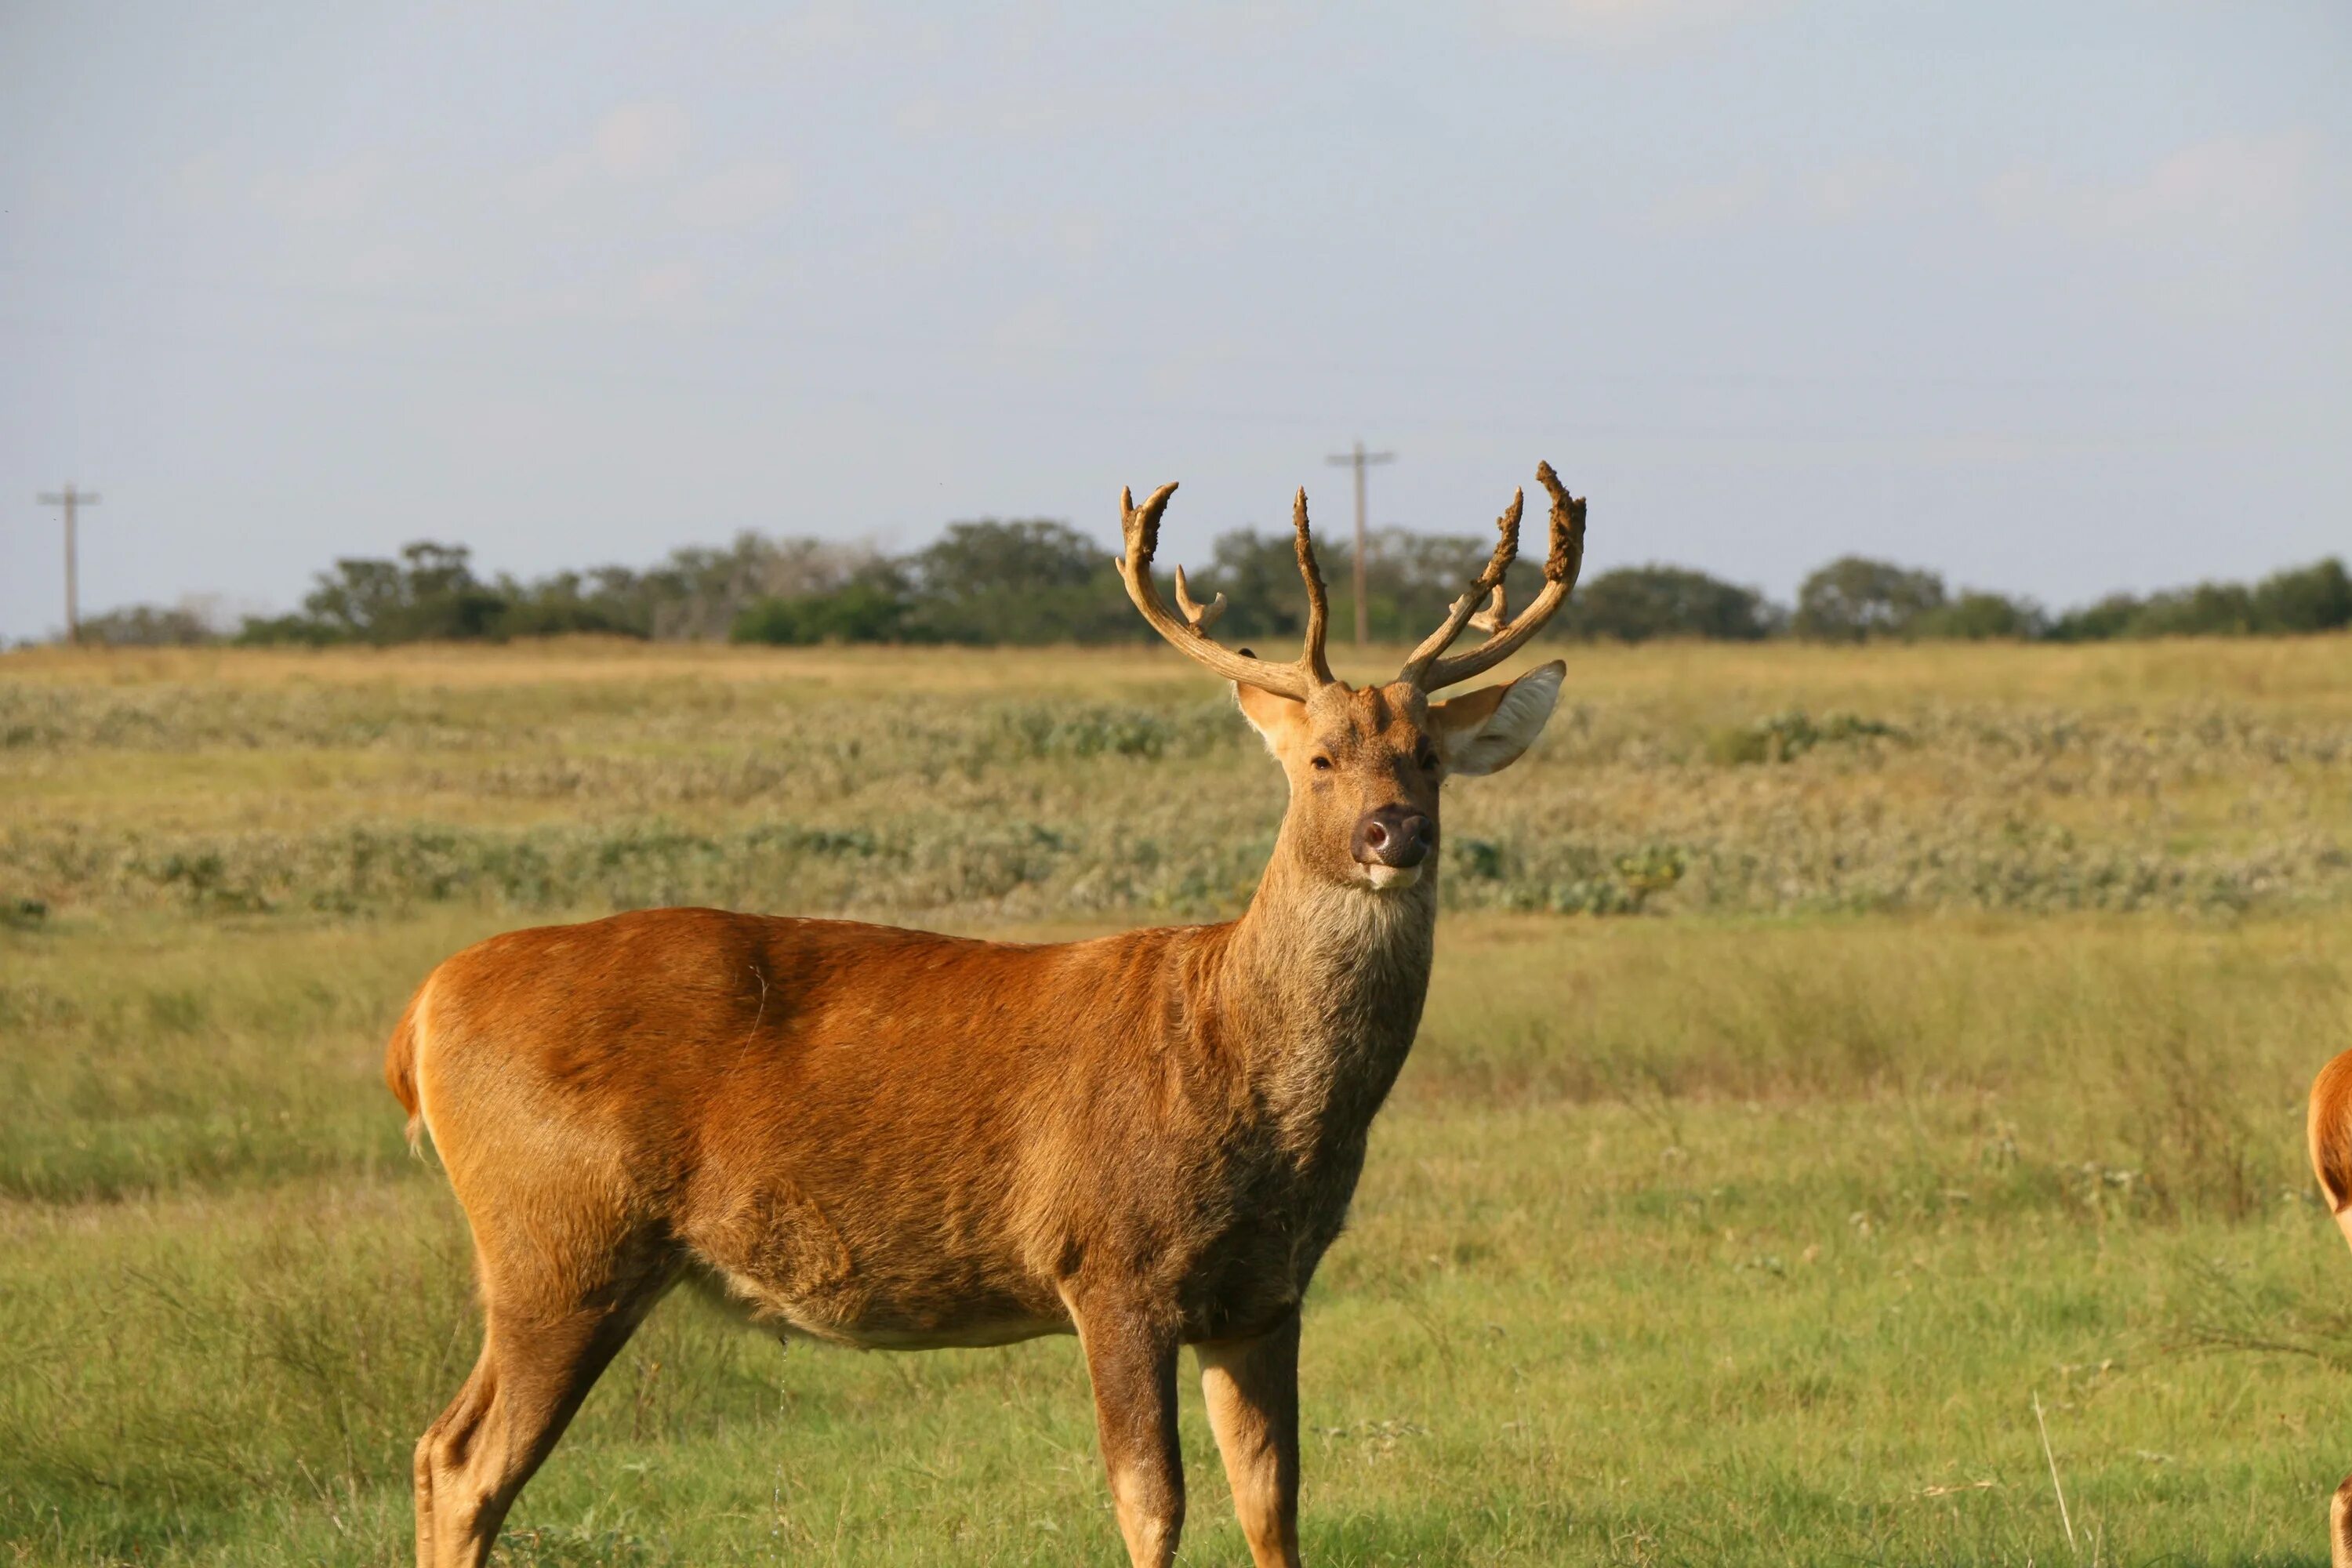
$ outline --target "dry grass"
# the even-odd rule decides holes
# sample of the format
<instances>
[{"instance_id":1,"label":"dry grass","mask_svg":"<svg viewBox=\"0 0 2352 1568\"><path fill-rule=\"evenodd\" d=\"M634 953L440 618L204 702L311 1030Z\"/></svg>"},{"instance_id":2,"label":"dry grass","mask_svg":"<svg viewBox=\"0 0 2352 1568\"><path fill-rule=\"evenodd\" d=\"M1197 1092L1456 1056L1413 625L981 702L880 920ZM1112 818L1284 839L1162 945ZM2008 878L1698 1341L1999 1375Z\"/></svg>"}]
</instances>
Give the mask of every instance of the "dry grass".
<instances>
[{"instance_id":1,"label":"dry grass","mask_svg":"<svg viewBox=\"0 0 2352 1568\"><path fill-rule=\"evenodd\" d=\"M655 901L712 901L937 920L1230 911L1247 892L1279 808L1279 781L1229 708L1166 653L647 648L593 644L544 648L12 655L0 678L0 774L15 806L0 841L0 893L56 910L394 910L448 900L519 911ZM1577 683L1540 751L1505 778L1456 791L1448 895L1456 907L1601 912L2145 909L2220 911L2336 905L2352 891L2352 662L2345 639L2014 649L2008 647L1575 649Z\"/></svg>"},{"instance_id":2,"label":"dry grass","mask_svg":"<svg viewBox=\"0 0 2352 1568\"><path fill-rule=\"evenodd\" d=\"M1865 650L1796 643L1580 645L1542 648L1505 668L1504 673L1556 656L1570 662L1570 696L1710 703L1720 696L1761 711L1785 706L1852 707L1926 698L1943 701L2078 705L2186 701L2290 706L2312 717L2352 718L2352 637L2179 639L2062 646L1943 643L1874 646ZM879 695L906 689L1006 691L1081 690L1101 696L1174 683L1197 688L1198 672L1169 649L1145 643L1079 649L782 648L569 638L493 647L412 645L381 649L68 649L48 646L0 652L0 681L83 687L144 685L224 687L383 686L465 689L517 685L706 681L726 684L782 684ZM1339 647L1332 658L1343 679L1386 679L1402 660L1405 649Z\"/></svg>"}]
</instances>

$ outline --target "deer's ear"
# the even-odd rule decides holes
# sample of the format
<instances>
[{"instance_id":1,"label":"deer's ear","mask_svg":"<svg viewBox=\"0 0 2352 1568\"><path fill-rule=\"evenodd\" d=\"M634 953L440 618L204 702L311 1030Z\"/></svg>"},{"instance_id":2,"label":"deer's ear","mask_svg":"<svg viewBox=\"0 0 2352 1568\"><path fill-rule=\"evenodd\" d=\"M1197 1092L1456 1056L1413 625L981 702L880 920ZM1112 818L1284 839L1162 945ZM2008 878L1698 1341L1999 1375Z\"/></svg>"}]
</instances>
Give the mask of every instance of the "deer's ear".
<instances>
[{"instance_id":1,"label":"deer's ear","mask_svg":"<svg viewBox=\"0 0 2352 1568\"><path fill-rule=\"evenodd\" d=\"M1475 775L1494 773L1516 761L1531 745L1552 713L1565 672L1564 662L1554 660L1505 685L1486 688L1429 705L1429 721L1438 736L1450 773Z\"/></svg>"},{"instance_id":2,"label":"deer's ear","mask_svg":"<svg viewBox=\"0 0 2352 1568\"><path fill-rule=\"evenodd\" d=\"M1235 700L1244 716L1278 760L1283 757L1306 730L1306 706L1302 701L1238 682L1234 687Z\"/></svg>"}]
</instances>

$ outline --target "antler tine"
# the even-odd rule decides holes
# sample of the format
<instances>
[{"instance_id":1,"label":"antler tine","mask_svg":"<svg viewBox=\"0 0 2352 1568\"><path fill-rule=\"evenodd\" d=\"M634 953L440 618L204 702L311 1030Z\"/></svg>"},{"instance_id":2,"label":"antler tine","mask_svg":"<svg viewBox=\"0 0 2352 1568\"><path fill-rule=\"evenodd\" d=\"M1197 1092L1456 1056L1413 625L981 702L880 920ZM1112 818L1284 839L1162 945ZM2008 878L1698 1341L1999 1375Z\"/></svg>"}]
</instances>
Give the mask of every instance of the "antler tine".
<instances>
[{"instance_id":1,"label":"antler tine","mask_svg":"<svg viewBox=\"0 0 2352 1568\"><path fill-rule=\"evenodd\" d=\"M1177 485L1171 482L1154 491L1139 508L1134 502L1130 489L1122 489L1120 500L1125 554L1116 562L1129 597L1149 625L1175 647L1219 677L1303 700L1318 684L1329 681L1328 668L1318 678L1306 659L1295 664L1270 663L1224 647L1208 637L1204 628L1222 614L1225 602L1221 593L1205 606L1193 600L1179 567L1176 588L1181 613L1171 610L1161 599L1151 574L1160 517ZM1309 626L1320 626L1320 578L1310 578L1310 593L1317 613Z\"/></svg>"},{"instance_id":2,"label":"antler tine","mask_svg":"<svg viewBox=\"0 0 2352 1568\"><path fill-rule=\"evenodd\" d=\"M1477 675L1506 659L1536 633L1570 595L1580 570L1586 529L1587 501L1570 495L1548 462L1538 464L1537 477L1550 497L1549 545L1545 568L1545 586L1517 619L1501 620L1502 602L1498 595L1495 602L1498 623L1490 636L1473 651L1454 658L1433 658L1413 677L1423 690L1435 690Z\"/></svg>"},{"instance_id":3,"label":"antler tine","mask_svg":"<svg viewBox=\"0 0 2352 1568\"><path fill-rule=\"evenodd\" d=\"M1505 613L1504 578L1517 552L1520 522L1524 505L1524 491L1520 489L1497 521L1498 541L1492 555L1469 589L1451 605L1446 620L1412 651L1397 679L1423 685L1424 689L1434 689L1423 679L1427 669L1458 637L1465 625L1486 626L1486 616L1499 622ZM1488 609L1474 613L1482 597L1488 598Z\"/></svg>"},{"instance_id":4,"label":"antler tine","mask_svg":"<svg viewBox=\"0 0 2352 1568\"><path fill-rule=\"evenodd\" d=\"M1214 594L1212 601L1204 605L1193 599L1189 590L1183 568L1181 564L1174 568L1174 590L1178 608L1187 624L1197 631L1203 632L1220 617L1227 607L1226 596L1221 592Z\"/></svg>"},{"instance_id":5,"label":"antler tine","mask_svg":"<svg viewBox=\"0 0 2352 1568\"><path fill-rule=\"evenodd\" d=\"M1295 494L1294 521L1297 563L1308 600L1308 612L1299 668L1312 685L1329 685L1333 680L1326 651L1328 611L1327 591L1312 545L1306 493L1302 486Z\"/></svg>"},{"instance_id":6,"label":"antler tine","mask_svg":"<svg viewBox=\"0 0 2352 1568\"><path fill-rule=\"evenodd\" d=\"M1507 589L1505 584L1498 583L1494 586L1487 607L1469 616L1466 624L1469 627L1490 633L1501 630L1508 622Z\"/></svg>"}]
</instances>

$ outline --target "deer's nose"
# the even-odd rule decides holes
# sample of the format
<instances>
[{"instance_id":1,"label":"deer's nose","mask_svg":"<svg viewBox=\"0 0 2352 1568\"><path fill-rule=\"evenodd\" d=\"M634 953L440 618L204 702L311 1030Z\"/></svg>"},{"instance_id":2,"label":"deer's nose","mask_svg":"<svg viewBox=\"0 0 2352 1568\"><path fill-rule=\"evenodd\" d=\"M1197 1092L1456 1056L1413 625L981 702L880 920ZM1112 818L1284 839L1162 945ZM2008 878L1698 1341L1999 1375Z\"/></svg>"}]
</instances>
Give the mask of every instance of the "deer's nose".
<instances>
[{"instance_id":1,"label":"deer's nose","mask_svg":"<svg viewBox=\"0 0 2352 1568\"><path fill-rule=\"evenodd\" d=\"M1409 806L1391 805L1373 809L1361 818L1354 830L1352 848L1354 858L1359 863L1403 868L1418 866L1427 856L1435 839L1435 825L1425 815Z\"/></svg>"}]
</instances>

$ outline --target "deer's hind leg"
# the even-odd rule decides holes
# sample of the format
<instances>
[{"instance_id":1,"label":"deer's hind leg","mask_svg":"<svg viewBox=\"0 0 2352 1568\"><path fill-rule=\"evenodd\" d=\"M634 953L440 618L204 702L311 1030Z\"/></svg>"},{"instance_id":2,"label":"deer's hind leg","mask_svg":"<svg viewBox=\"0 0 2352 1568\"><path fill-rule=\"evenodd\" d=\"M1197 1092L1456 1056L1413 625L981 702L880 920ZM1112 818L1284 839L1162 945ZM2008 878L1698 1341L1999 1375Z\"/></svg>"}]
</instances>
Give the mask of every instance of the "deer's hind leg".
<instances>
[{"instance_id":1,"label":"deer's hind leg","mask_svg":"<svg viewBox=\"0 0 2352 1568\"><path fill-rule=\"evenodd\" d=\"M418 1568L482 1568L513 1500L555 1445L593 1384L677 1276L676 1264L654 1246L634 1248L596 1288L553 1299L483 1260L485 1337L478 1361L455 1400L425 1432L415 1450L414 1473Z\"/></svg>"}]
</instances>

